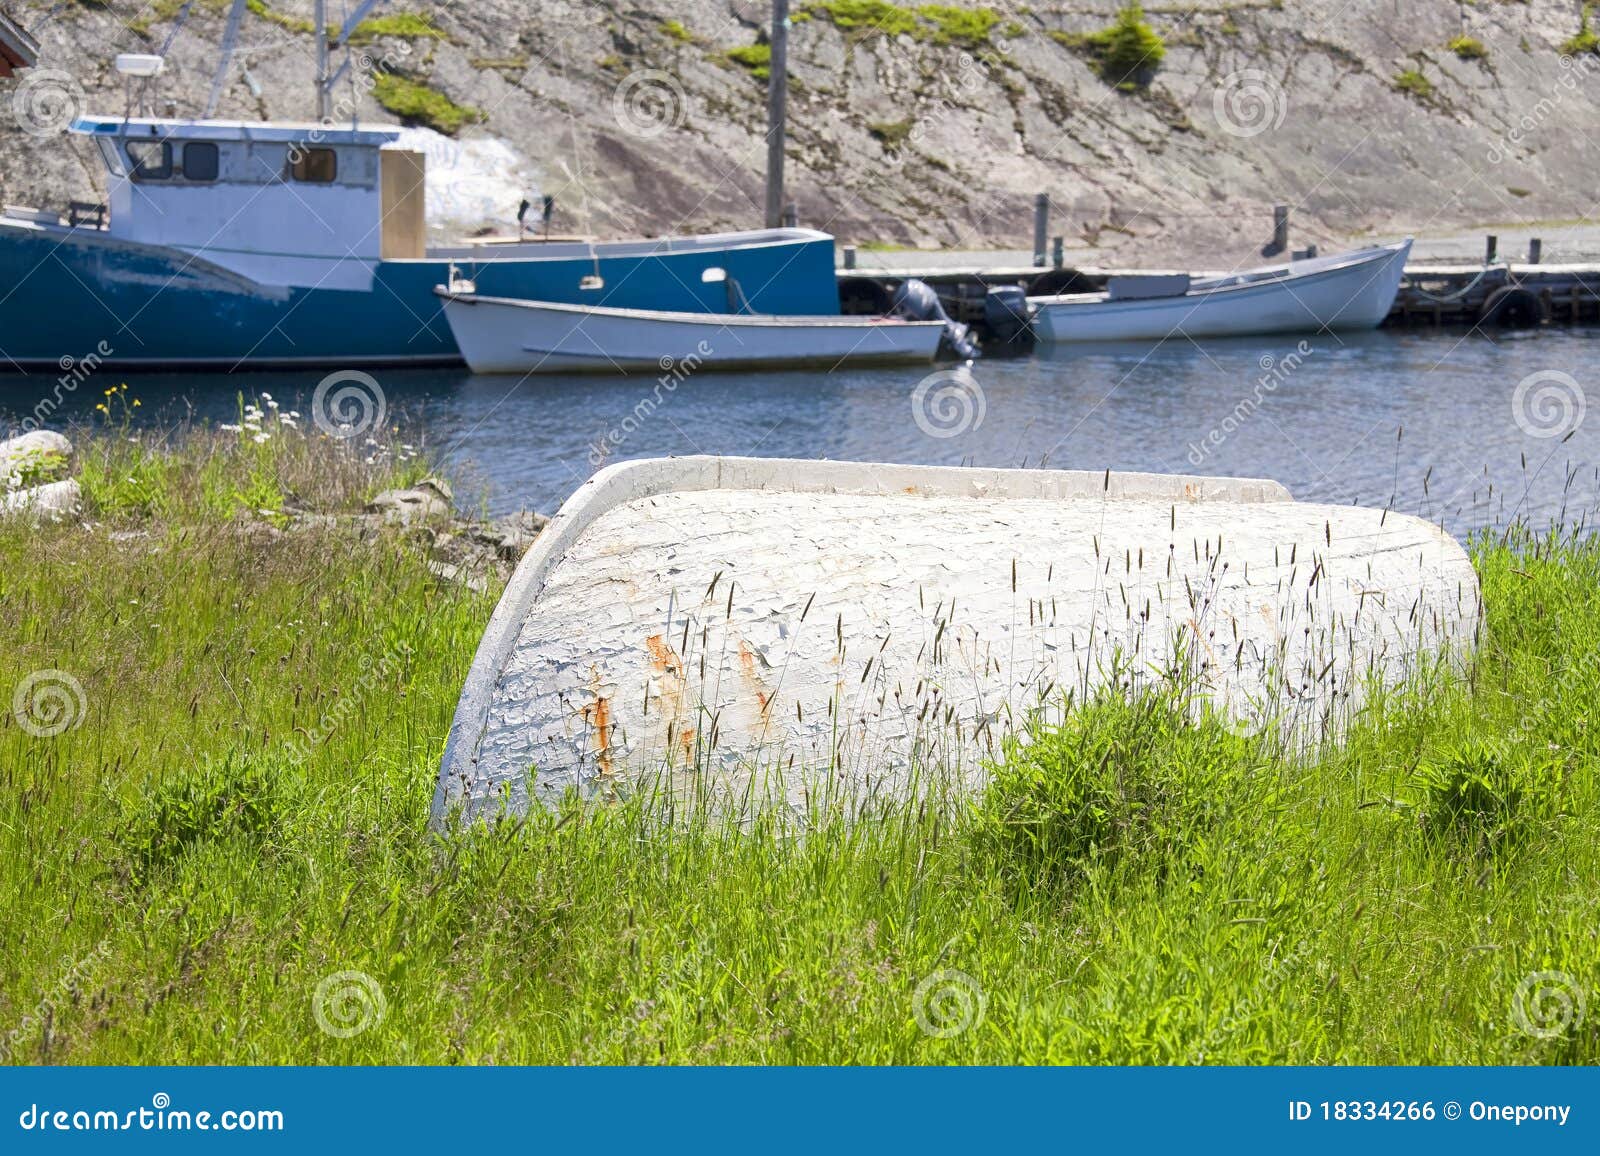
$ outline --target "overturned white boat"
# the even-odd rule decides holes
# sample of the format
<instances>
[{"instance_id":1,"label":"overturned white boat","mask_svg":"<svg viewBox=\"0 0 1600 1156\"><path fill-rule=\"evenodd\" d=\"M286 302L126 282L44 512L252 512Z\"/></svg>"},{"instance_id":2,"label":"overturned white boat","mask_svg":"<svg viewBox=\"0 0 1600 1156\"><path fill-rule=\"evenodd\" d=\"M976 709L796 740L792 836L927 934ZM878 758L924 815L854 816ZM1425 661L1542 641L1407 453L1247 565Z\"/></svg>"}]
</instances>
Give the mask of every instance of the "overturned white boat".
<instances>
[{"instance_id":1,"label":"overturned white boat","mask_svg":"<svg viewBox=\"0 0 1600 1156\"><path fill-rule=\"evenodd\" d=\"M1157 341L1172 337L1207 338L1376 328L1388 316L1396 296L1412 242L1410 237L1398 243L1272 266L1219 277L1194 279L1183 273L1112 276L1104 292L1028 298L1035 311L1034 330L1040 342Z\"/></svg>"},{"instance_id":2,"label":"overturned white boat","mask_svg":"<svg viewBox=\"0 0 1600 1156\"><path fill-rule=\"evenodd\" d=\"M664 781L743 805L905 797L934 776L959 788L978 784L1005 734L1108 685L1182 677L1216 710L1253 728L1269 725L1315 739L1338 733L1371 685L1403 680L1434 654L1470 647L1480 616L1477 578L1461 546L1431 522L1377 509L1297 503L1274 481L1091 472L946 468L769 459L691 457L619 463L596 474L569 499L522 560L481 642L451 726L434 805L435 822L554 802L571 789L584 794Z\"/></svg>"},{"instance_id":3,"label":"overturned white boat","mask_svg":"<svg viewBox=\"0 0 1600 1156\"><path fill-rule=\"evenodd\" d=\"M476 373L633 372L693 371L715 369L819 367L827 369L866 363L932 362L946 329L944 322L840 315L766 315L747 313L693 313L587 306L482 296L465 284L436 287L452 333L470 369Z\"/></svg>"}]
</instances>

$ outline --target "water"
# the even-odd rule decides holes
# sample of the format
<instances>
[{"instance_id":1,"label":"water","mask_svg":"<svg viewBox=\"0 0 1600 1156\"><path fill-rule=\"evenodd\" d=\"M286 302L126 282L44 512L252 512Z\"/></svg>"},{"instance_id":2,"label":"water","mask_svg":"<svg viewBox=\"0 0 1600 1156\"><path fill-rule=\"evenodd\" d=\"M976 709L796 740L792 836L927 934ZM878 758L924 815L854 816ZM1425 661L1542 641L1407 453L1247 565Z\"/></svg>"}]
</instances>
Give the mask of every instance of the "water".
<instances>
[{"instance_id":1,"label":"water","mask_svg":"<svg viewBox=\"0 0 1600 1156\"><path fill-rule=\"evenodd\" d=\"M1600 488L1600 415L1584 415L1584 390L1595 386L1599 331L1577 328L1489 337L1456 333L1382 331L1357 335L1267 338L1144 346L1062 347L1026 359L978 361L968 379L937 376L918 399L927 367L771 374L697 374L665 386L648 377L477 377L462 371L379 371L390 419L412 424L467 483L459 497L472 503L481 489L492 513L527 507L549 513L604 460L699 453L870 460L930 464L1019 465L1266 477L1279 480L1299 499L1387 506L1433 518L1457 533L1524 515L1539 524L1592 509ZM236 418L238 392L270 392L284 407L308 411L320 372L234 374L140 374L126 377L142 423L154 427L192 417L218 422ZM13 427L56 387L55 379L37 374L0 376L0 427ZM100 373L69 394L51 424L90 419L106 385L124 378Z\"/></svg>"}]
</instances>

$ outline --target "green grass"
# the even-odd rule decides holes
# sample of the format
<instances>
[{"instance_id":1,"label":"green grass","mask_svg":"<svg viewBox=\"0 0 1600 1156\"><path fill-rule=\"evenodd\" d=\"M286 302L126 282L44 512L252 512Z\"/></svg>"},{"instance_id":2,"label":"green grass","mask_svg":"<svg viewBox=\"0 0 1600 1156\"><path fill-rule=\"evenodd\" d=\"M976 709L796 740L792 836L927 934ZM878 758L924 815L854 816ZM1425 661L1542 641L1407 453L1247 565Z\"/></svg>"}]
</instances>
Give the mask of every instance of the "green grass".
<instances>
[{"instance_id":1,"label":"green grass","mask_svg":"<svg viewBox=\"0 0 1600 1156\"><path fill-rule=\"evenodd\" d=\"M1079 34L1055 31L1050 34L1057 42L1087 55L1093 68L1102 79L1120 91L1133 92L1147 87L1164 59L1166 48L1161 37L1145 19L1141 5L1133 2L1120 9L1113 24L1096 32Z\"/></svg>"},{"instance_id":2,"label":"green grass","mask_svg":"<svg viewBox=\"0 0 1600 1156\"><path fill-rule=\"evenodd\" d=\"M693 41L693 35L680 20L673 19L667 19L660 22L661 31L671 39L681 43L688 43Z\"/></svg>"},{"instance_id":3,"label":"green grass","mask_svg":"<svg viewBox=\"0 0 1600 1156\"><path fill-rule=\"evenodd\" d=\"M909 117L898 121L869 123L867 127L872 136L878 140L888 150L897 150L909 139L916 123L915 118Z\"/></svg>"},{"instance_id":4,"label":"green grass","mask_svg":"<svg viewBox=\"0 0 1600 1156\"><path fill-rule=\"evenodd\" d=\"M369 18L363 21L351 32L349 43L356 46L369 44L381 37L446 40L449 36L435 24L432 17L424 13L403 11ZM257 17L287 30L307 35L313 34L316 30L315 22L286 14L274 8L264 0L247 0L245 8ZM340 24L329 24L328 31L330 41L338 34ZM172 0L163 0L170 5ZM176 5L181 8L181 0Z\"/></svg>"},{"instance_id":5,"label":"green grass","mask_svg":"<svg viewBox=\"0 0 1600 1156\"><path fill-rule=\"evenodd\" d=\"M1560 51L1563 55L1600 54L1600 36L1592 30L1592 3L1585 3L1581 11L1579 31L1560 46Z\"/></svg>"},{"instance_id":6,"label":"green grass","mask_svg":"<svg viewBox=\"0 0 1600 1156\"><path fill-rule=\"evenodd\" d=\"M1487 48L1482 41L1464 34L1451 38L1446 47L1460 59L1470 61L1487 59L1489 53Z\"/></svg>"},{"instance_id":7,"label":"green grass","mask_svg":"<svg viewBox=\"0 0 1600 1156\"><path fill-rule=\"evenodd\" d=\"M1394 88L1425 103L1431 103L1435 93L1434 85L1419 69L1411 68L1397 73L1392 82Z\"/></svg>"},{"instance_id":8,"label":"green grass","mask_svg":"<svg viewBox=\"0 0 1600 1156\"><path fill-rule=\"evenodd\" d=\"M931 4L904 6L884 0L817 0L796 11L796 20L822 15L857 40L879 35L892 37L902 35L941 46L956 45L978 49L988 44L992 34L1001 22L1001 12L986 6L971 7ZM1019 25L1009 25L1020 36L1024 31Z\"/></svg>"},{"instance_id":9,"label":"green grass","mask_svg":"<svg viewBox=\"0 0 1600 1156\"><path fill-rule=\"evenodd\" d=\"M728 59L746 69L755 77L765 79L770 76L771 48L769 42L737 47L726 52Z\"/></svg>"},{"instance_id":10,"label":"green grass","mask_svg":"<svg viewBox=\"0 0 1600 1156\"><path fill-rule=\"evenodd\" d=\"M194 430L174 446L120 429L79 441L89 505L83 522L38 531L0 521L0 705L31 671L62 669L82 684L82 724L53 738L34 737L0 713L0 1044L12 1062L515 1062L1594 1063L1600 1060L1600 660L1600 543L1517 531L1475 546L1488 620L1470 680L1437 680L1372 705L1340 748L1294 757L1270 736L1239 736L1167 695L1100 698L1010 753L984 796L945 807L906 805L871 823L816 814L803 838L770 816L736 830L703 817L668 822L641 796L442 835L426 826L441 749L462 681L495 598L436 580L420 538L265 520L218 496L268 483L283 509L339 514L425 466L374 464L316 435L252 438ZM1542 1040L1517 1029L1511 1013L1520 984L1537 972L1563 972L1588 995L1590 1020ZM314 1004L319 983L356 970L381 988L387 1015L350 1039L319 1031Z\"/></svg>"},{"instance_id":11,"label":"green grass","mask_svg":"<svg viewBox=\"0 0 1600 1156\"><path fill-rule=\"evenodd\" d=\"M380 73L374 77L373 96L380 105L407 122L421 124L447 135L454 135L465 125L482 121L485 117L481 109L457 104L444 94L426 85L392 73Z\"/></svg>"}]
</instances>

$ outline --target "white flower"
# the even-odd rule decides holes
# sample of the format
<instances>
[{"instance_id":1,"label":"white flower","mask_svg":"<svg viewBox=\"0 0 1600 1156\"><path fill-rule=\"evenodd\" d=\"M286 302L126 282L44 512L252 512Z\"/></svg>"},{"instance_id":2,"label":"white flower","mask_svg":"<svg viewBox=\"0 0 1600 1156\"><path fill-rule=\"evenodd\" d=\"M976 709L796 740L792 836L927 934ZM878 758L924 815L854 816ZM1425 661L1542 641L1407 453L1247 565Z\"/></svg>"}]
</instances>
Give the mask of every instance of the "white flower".
<instances>
[{"instance_id":1,"label":"white flower","mask_svg":"<svg viewBox=\"0 0 1600 1156\"><path fill-rule=\"evenodd\" d=\"M222 431L227 432L241 432L241 426L237 424L223 424L218 428Z\"/></svg>"},{"instance_id":2,"label":"white flower","mask_svg":"<svg viewBox=\"0 0 1600 1156\"><path fill-rule=\"evenodd\" d=\"M252 439L253 443L260 444L270 440L271 435L263 432L256 432Z\"/></svg>"}]
</instances>

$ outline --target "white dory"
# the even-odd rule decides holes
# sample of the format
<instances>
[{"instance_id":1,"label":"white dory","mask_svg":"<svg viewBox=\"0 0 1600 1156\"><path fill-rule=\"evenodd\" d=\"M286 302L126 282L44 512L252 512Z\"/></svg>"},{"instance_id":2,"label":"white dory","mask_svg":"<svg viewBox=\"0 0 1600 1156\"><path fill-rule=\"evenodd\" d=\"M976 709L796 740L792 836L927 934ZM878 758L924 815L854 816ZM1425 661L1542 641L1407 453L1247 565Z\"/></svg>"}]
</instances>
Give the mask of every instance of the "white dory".
<instances>
[{"instance_id":1,"label":"white dory","mask_svg":"<svg viewBox=\"0 0 1600 1156\"><path fill-rule=\"evenodd\" d=\"M656 372L676 366L712 369L817 366L831 368L845 364L933 361L946 326L941 321L905 321L891 318L834 315L790 316L672 312L575 305L490 297L443 286L436 288L453 335L470 369L475 373Z\"/></svg>"},{"instance_id":2,"label":"white dory","mask_svg":"<svg viewBox=\"0 0 1600 1156\"><path fill-rule=\"evenodd\" d=\"M1161 340L1170 337L1224 337L1293 332L1376 328L1387 316L1397 293L1412 242L1410 237L1397 243L1323 257L1306 259L1220 277L1192 280L1185 274L1112 276L1105 292L1028 298L1036 312L1034 327L1039 342Z\"/></svg>"}]
</instances>

